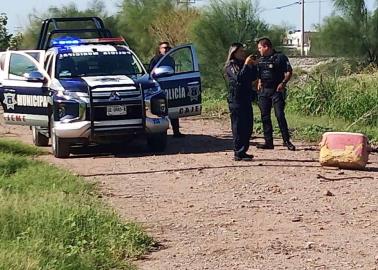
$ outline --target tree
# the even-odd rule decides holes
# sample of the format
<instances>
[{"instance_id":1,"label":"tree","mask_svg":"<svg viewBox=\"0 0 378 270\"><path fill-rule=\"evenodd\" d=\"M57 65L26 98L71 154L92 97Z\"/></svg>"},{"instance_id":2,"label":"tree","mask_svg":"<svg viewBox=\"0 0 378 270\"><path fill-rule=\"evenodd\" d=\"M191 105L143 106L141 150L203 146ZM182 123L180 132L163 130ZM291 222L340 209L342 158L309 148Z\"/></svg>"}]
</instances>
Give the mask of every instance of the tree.
<instances>
[{"instance_id":1,"label":"tree","mask_svg":"<svg viewBox=\"0 0 378 270\"><path fill-rule=\"evenodd\" d=\"M324 54L331 54L343 56L349 56L354 57L358 56L370 63L378 64L378 40L377 36L378 24L378 8L373 12L368 11L364 0L334 0L334 6L339 15L334 15L326 19L324 25L319 29L320 31L317 38L313 42L315 48L314 49ZM321 40L321 47L319 45Z\"/></svg>"},{"instance_id":2,"label":"tree","mask_svg":"<svg viewBox=\"0 0 378 270\"><path fill-rule=\"evenodd\" d=\"M83 10L79 10L75 4L73 3L59 7L55 6L51 6L44 14L39 15L37 11L34 11L33 14L29 15L29 25L23 33L24 38L23 39L22 48L33 49L36 47L42 23L42 21L48 18L59 17L78 17L93 16L97 16L103 19L105 24L105 27L111 30L114 35L118 34L117 28L115 27L116 23L116 18L107 14L104 3L99 0L95 0L89 5L87 9ZM82 25L82 27L86 27L89 25L87 23ZM60 27L64 26L64 24L60 24Z\"/></svg>"},{"instance_id":3,"label":"tree","mask_svg":"<svg viewBox=\"0 0 378 270\"><path fill-rule=\"evenodd\" d=\"M0 51L6 50L9 46L9 42L12 36L12 35L8 33L8 31L6 27L8 20L8 18L6 14L5 13L1 13L0 16Z\"/></svg>"},{"instance_id":4,"label":"tree","mask_svg":"<svg viewBox=\"0 0 378 270\"><path fill-rule=\"evenodd\" d=\"M201 72L204 77L205 87L209 87L213 88L217 85L222 88L224 87L222 76L224 63L226 59L229 46L234 42L240 42L249 44L249 52L251 53L256 51L255 39L262 36L269 36L270 30L267 24L262 21L258 15L259 9L255 2L248 0L211 0L209 5L202 13L201 17L195 25L192 34L200 54ZM277 37L276 30L274 36Z\"/></svg>"},{"instance_id":5,"label":"tree","mask_svg":"<svg viewBox=\"0 0 378 270\"><path fill-rule=\"evenodd\" d=\"M156 40L163 41L168 41L171 45L175 46L181 44L190 42L190 28L193 23L200 18L200 12L196 9L191 9L175 8L171 10L160 15L155 18L151 24L150 29L150 33L152 37Z\"/></svg>"},{"instance_id":6,"label":"tree","mask_svg":"<svg viewBox=\"0 0 378 270\"><path fill-rule=\"evenodd\" d=\"M22 33L18 32L17 34L13 35L12 36L10 40L9 41L9 49L12 50L18 50L20 48L23 41L23 37Z\"/></svg>"},{"instance_id":7,"label":"tree","mask_svg":"<svg viewBox=\"0 0 378 270\"><path fill-rule=\"evenodd\" d=\"M171 12L177 5L177 0L123 0L120 12L119 10L117 21L117 26L120 32L126 39L128 43L144 61L150 59L159 40L157 35L151 35L151 28L155 20L167 13Z\"/></svg>"}]
</instances>

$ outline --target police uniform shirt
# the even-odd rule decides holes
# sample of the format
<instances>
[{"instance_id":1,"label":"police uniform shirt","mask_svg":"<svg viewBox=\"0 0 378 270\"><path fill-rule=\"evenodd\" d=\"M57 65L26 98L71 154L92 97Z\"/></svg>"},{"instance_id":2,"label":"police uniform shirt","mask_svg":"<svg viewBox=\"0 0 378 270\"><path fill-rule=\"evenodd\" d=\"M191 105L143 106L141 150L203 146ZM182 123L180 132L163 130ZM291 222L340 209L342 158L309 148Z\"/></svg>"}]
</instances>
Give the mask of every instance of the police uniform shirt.
<instances>
[{"instance_id":1,"label":"police uniform shirt","mask_svg":"<svg viewBox=\"0 0 378 270\"><path fill-rule=\"evenodd\" d=\"M287 56L281 53L275 52L269 56L264 56L259 59L258 66L258 77L261 81L262 85L262 90L260 91L260 95L272 95L276 90L279 84L283 81L285 77L285 73L293 71Z\"/></svg>"},{"instance_id":2,"label":"police uniform shirt","mask_svg":"<svg viewBox=\"0 0 378 270\"><path fill-rule=\"evenodd\" d=\"M174 59L170 56L168 55L162 62L160 65L161 66L169 66L173 68L174 71L175 69L175 63ZM160 54L159 55L155 55L150 61L149 68L149 72L153 71L152 70L164 55Z\"/></svg>"}]
</instances>

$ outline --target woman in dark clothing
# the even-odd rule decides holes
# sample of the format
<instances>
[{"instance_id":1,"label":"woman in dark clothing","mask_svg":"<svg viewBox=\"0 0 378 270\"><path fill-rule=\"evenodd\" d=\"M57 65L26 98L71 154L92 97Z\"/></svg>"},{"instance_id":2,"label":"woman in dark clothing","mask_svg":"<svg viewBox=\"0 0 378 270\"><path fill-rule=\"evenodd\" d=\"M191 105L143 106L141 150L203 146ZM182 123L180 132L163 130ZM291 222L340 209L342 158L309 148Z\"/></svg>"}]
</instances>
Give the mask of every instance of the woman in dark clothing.
<instances>
[{"instance_id":1,"label":"woman in dark clothing","mask_svg":"<svg viewBox=\"0 0 378 270\"><path fill-rule=\"evenodd\" d=\"M246 57L246 53L243 44L239 43L233 43L230 48L227 60L225 64L225 75L229 84L229 89L228 102L231 119L231 124L234 143L234 160L239 161L252 161L253 155L246 154L249 148L249 141L252 134L253 126L253 116L252 103L253 95L252 82L257 79L257 72L253 56Z\"/></svg>"}]
</instances>

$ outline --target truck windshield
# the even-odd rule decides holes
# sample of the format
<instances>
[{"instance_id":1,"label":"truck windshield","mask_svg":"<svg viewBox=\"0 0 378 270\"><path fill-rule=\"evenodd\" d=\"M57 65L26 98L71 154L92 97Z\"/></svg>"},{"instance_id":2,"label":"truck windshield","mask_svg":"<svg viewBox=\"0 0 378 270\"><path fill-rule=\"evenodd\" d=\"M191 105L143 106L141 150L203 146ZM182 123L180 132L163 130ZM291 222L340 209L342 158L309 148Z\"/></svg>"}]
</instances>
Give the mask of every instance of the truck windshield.
<instances>
[{"instance_id":1,"label":"truck windshield","mask_svg":"<svg viewBox=\"0 0 378 270\"><path fill-rule=\"evenodd\" d=\"M89 76L127 75L137 75L144 74L144 71L140 63L132 53L127 51L112 51L106 52L91 52L69 53L62 53L58 54L56 68L56 78L65 78Z\"/></svg>"}]
</instances>

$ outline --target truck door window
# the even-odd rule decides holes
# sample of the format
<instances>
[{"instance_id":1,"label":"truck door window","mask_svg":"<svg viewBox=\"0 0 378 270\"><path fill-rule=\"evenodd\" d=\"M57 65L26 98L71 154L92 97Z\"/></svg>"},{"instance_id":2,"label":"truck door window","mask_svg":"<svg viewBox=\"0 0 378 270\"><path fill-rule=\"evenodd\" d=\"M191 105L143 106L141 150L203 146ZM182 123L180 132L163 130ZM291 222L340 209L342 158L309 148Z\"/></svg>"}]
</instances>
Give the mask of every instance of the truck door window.
<instances>
[{"instance_id":1,"label":"truck door window","mask_svg":"<svg viewBox=\"0 0 378 270\"><path fill-rule=\"evenodd\" d=\"M170 55L170 56L172 60L169 60L169 55L166 59L164 59L168 61L163 61L160 65L160 66L167 65L167 63L163 62L168 62L173 60L174 66L175 74L190 72L194 71L193 59L191 49L188 47L184 47L186 48L179 49L171 54ZM169 67L170 66L173 65L168 63Z\"/></svg>"},{"instance_id":2,"label":"truck door window","mask_svg":"<svg viewBox=\"0 0 378 270\"><path fill-rule=\"evenodd\" d=\"M22 78L25 73L29 73L33 71L38 71L38 67L29 59L23 55L17 54L11 54L9 66L9 75L13 75L21 77L20 79L22 79Z\"/></svg>"},{"instance_id":3,"label":"truck door window","mask_svg":"<svg viewBox=\"0 0 378 270\"><path fill-rule=\"evenodd\" d=\"M40 54L40 52L32 51L25 51L25 53L29 55L35 59L35 60L39 62Z\"/></svg>"}]
</instances>

